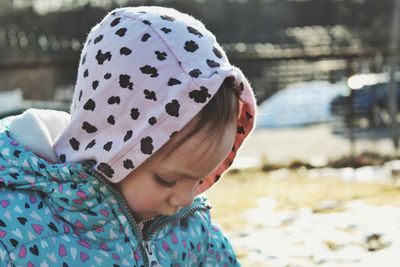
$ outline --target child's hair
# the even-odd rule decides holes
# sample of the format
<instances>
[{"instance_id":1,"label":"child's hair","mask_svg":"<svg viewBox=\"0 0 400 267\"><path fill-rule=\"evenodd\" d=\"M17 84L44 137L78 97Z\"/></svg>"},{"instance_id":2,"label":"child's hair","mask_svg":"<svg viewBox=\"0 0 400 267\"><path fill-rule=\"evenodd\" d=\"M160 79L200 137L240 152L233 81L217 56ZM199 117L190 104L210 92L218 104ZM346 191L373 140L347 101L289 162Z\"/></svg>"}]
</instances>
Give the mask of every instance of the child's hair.
<instances>
[{"instance_id":1,"label":"child's hair","mask_svg":"<svg viewBox=\"0 0 400 267\"><path fill-rule=\"evenodd\" d=\"M219 88L217 92L205 106L201 110L196 116L196 120L194 125L190 132L188 133L178 141L175 147L178 147L191 137L203 127L205 126L209 127L208 129L214 138L218 137L227 127L231 123L236 122L237 117L238 113L238 98L237 93L234 89L234 77L227 77L223 82Z\"/></svg>"}]
</instances>

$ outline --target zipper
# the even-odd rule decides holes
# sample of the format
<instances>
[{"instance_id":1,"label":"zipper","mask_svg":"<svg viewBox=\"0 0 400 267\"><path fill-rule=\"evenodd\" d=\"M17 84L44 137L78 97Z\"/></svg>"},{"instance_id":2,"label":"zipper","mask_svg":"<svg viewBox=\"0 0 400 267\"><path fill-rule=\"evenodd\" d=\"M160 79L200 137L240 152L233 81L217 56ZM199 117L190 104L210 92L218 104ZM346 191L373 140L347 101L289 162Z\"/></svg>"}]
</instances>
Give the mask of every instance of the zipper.
<instances>
[{"instance_id":1,"label":"zipper","mask_svg":"<svg viewBox=\"0 0 400 267\"><path fill-rule=\"evenodd\" d=\"M141 255L148 255L148 253L143 245L143 236L135 219L132 212L129 207L127 202L120 192L110 185L108 180L98 173L93 170L94 163L90 162L85 162L84 166L88 172L96 178L112 192L116 198L121 208L123 213L127 219L133 230L133 232L138 241ZM144 266L150 266L148 257L143 257Z\"/></svg>"},{"instance_id":2,"label":"zipper","mask_svg":"<svg viewBox=\"0 0 400 267\"><path fill-rule=\"evenodd\" d=\"M177 222L191 215L197 211L211 208L211 206L206 203L199 203L197 206L191 207L186 210L171 217L167 217L163 218L158 222L155 221L155 222L150 225L148 231L146 231L145 237L144 237L146 241L150 241L159 231L161 229L167 225L171 223Z\"/></svg>"},{"instance_id":3,"label":"zipper","mask_svg":"<svg viewBox=\"0 0 400 267\"><path fill-rule=\"evenodd\" d=\"M145 249L147 258L149 263L149 266L154 267L162 267L158 260L156 256L155 257L154 247L151 243L151 241L142 241L143 245Z\"/></svg>"},{"instance_id":4,"label":"zipper","mask_svg":"<svg viewBox=\"0 0 400 267\"><path fill-rule=\"evenodd\" d=\"M143 233L144 231L144 227L147 225L145 224L151 221L154 222L156 220L157 216L155 216L153 217L139 221L140 222L136 222L137 226L138 224L138 229L140 229L140 232Z\"/></svg>"},{"instance_id":5,"label":"zipper","mask_svg":"<svg viewBox=\"0 0 400 267\"><path fill-rule=\"evenodd\" d=\"M87 171L95 177L103 184L116 196L117 200L121 207L122 211L127 218L133 230L134 234L138 241L141 254L147 256L143 258L144 266L161 267L156 256L155 255L151 240L162 228L171 223L177 222L191 215L197 211L202 210L210 209L211 207L205 200L195 206L189 207L185 209L177 214L172 216L157 218L154 221L149 227L144 236L125 198L119 191L109 184L110 182L100 174L93 170L94 162L85 162L83 166L85 167Z\"/></svg>"},{"instance_id":6,"label":"zipper","mask_svg":"<svg viewBox=\"0 0 400 267\"><path fill-rule=\"evenodd\" d=\"M189 208L186 210L174 216L166 217L160 219L160 221L155 220L149 227L145 234L144 240L142 242L146 252L151 267L161 267L161 266L154 252L154 247L151 243L151 241L156 234L164 227L169 224L176 222L185 218L189 216L199 210L212 208L206 204L200 203L197 206Z\"/></svg>"}]
</instances>

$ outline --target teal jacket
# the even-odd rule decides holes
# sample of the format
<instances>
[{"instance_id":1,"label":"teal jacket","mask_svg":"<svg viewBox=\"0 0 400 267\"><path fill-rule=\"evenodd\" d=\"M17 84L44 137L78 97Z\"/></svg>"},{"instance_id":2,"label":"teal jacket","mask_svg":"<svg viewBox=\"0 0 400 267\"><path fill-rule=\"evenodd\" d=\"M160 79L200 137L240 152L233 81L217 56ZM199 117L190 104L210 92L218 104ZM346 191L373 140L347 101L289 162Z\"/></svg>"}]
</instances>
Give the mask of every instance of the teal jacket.
<instances>
[{"instance_id":1,"label":"teal jacket","mask_svg":"<svg viewBox=\"0 0 400 267\"><path fill-rule=\"evenodd\" d=\"M101 176L92 170L92 162L59 164L55 164L37 156L21 144L10 138L8 131L8 123L3 120L0 126L0 266L26 266L30 267L61 266L175 266L239 266L231 246L221 232L211 224L209 211L210 207L204 198L197 198L191 206L183 209L177 215L158 218L143 230L136 222L125 200L119 192Z\"/></svg>"}]
</instances>

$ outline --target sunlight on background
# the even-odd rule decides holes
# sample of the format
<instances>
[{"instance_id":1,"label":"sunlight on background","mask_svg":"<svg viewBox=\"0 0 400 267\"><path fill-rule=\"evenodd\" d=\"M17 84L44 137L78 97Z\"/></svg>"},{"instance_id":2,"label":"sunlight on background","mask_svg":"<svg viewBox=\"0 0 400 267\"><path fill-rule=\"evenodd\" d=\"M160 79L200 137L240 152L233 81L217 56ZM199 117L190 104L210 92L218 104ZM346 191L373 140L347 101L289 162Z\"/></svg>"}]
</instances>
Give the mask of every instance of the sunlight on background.
<instances>
[{"instance_id":1,"label":"sunlight on background","mask_svg":"<svg viewBox=\"0 0 400 267\"><path fill-rule=\"evenodd\" d=\"M18 114L29 107L50 108L68 111L73 91L80 50L90 27L113 7L148 3L182 8L184 12L197 16L214 32L233 64L241 68L254 88L258 103L257 128L239 151L232 170L207 193L213 204L212 214L230 238L244 266L288 267L339 266L364 267L400 267L400 157L394 141L393 121L400 119L391 115L393 103L400 104L400 93L391 91L389 71L396 68L398 49L393 31L394 4L399 0L357 0L353 1L317 0L157 0L149 1L111 0L0 0L0 15L5 18L0 27L0 112L2 116ZM393 84L400 82L400 72L395 72Z\"/></svg>"}]
</instances>

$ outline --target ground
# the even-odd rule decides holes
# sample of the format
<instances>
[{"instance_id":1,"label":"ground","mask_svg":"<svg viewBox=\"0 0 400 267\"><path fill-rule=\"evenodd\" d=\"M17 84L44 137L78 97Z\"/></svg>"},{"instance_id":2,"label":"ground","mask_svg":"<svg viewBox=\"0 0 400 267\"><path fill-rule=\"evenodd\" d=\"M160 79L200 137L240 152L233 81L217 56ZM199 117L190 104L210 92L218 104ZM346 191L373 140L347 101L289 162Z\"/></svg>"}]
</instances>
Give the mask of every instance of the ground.
<instances>
[{"instance_id":1,"label":"ground","mask_svg":"<svg viewBox=\"0 0 400 267\"><path fill-rule=\"evenodd\" d=\"M239 258L244 266L292 267L325 266L356 266L371 267L380 266L391 267L400 266L400 257L397 252L400 248L400 242L393 238L400 235L400 190L397 184L377 179L359 182L345 181L340 177L314 174L304 168L293 170L283 169L267 173L256 167L248 169L236 170L225 175L207 194L213 206L212 213L215 222L221 226L230 238ZM246 143L241 155L245 162L254 162L258 158L258 163L266 161L276 163L288 162L295 159L305 161L332 159L345 155L349 150L348 142L344 136L333 132L331 126L321 125L306 128L277 130L270 131L266 130L256 131L252 138ZM389 136L380 134L373 142L368 139L358 139L356 146L359 151L363 150L383 152L392 152L392 145Z\"/></svg>"},{"instance_id":2,"label":"ground","mask_svg":"<svg viewBox=\"0 0 400 267\"><path fill-rule=\"evenodd\" d=\"M374 182L346 182L333 178L316 179L307 177L304 171L293 171L287 173L287 178L277 178L270 174L255 170L248 170L235 173L227 174L221 181L208 192L208 197L213 205L212 214L213 218L230 237L241 261L244 266L305 266L320 266L310 261L306 261L301 265L288 260L294 257L295 250L289 248L300 241L305 246L309 241L304 234L304 239L297 234L285 242L284 248L288 249L286 253L280 255L273 252L267 244L276 238L277 234L287 236L286 230L291 232L299 227L298 223L310 217L310 227L314 220L321 223L314 228L321 240L314 240L313 242L323 247L313 251L318 254L324 247L329 247L328 252L335 253L341 247L358 242L357 248L363 248L370 245L365 239L376 234L379 239L382 231L368 232L366 228L357 225L366 220L361 217L357 217L357 212L347 206L358 201L366 205L363 209L371 216L381 217L387 223L392 222L398 224L399 216L395 218L382 216L373 211L375 207L385 207L389 205L398 208L393 212L400 214L400 189L393 185ZM340 228L347 229L347 227L355 227L360 229L358 235L362 235L362 240L348 242L349 236L339 241L335 237L329 236L330 228ZM340 216L347 216L351 219L341 224ZM269 265L266 257L274 257L275 261ZM258 245L254 244L253 238L264 240ZM276 259L285 258L285 263L276 263ZM336 221L339 225L330 226L332 220ZM356 266L335 264L325 266ZM396 233L386 233L386 235L399 235L400 231ZM364 249L360 252L369 253L368 249ZM362 253L358 253L360 258L365 258ZM260 257L254 259L254 254ZM314 254L306 256L313 258ZM336 256L342 261L342 256ZM360 265L370 267L375 265ZM390 267L397 265L384 265ZM400 262L400 258L395 254Z\"/></svg>"}]
</instances>

